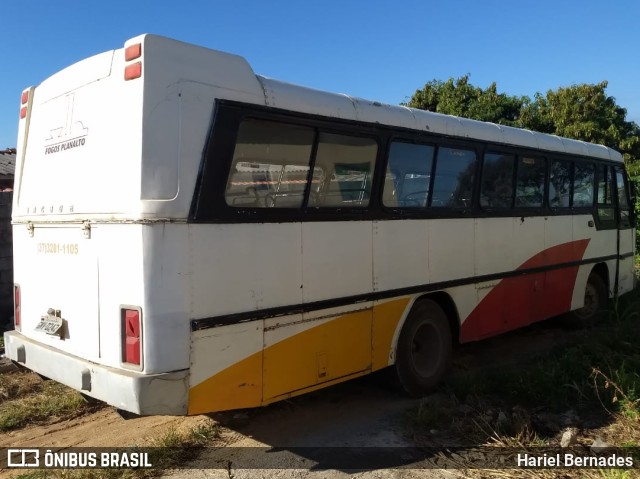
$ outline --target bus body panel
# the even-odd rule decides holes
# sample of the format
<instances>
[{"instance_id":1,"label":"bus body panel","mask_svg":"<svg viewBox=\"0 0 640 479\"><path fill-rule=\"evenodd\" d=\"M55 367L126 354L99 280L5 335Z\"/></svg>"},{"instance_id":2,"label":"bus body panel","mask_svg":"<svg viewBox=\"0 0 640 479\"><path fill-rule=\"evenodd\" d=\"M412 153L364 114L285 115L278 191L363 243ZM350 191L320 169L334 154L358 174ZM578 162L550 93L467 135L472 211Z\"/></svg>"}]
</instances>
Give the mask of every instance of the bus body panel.
<instances>
[{"instance_id":1,"label":"bus body panel","mask_svg":"<svg viewBox=\"0 0 640 479\"><path fill-rule=\"evenodd\" d=\"M20 173L18 178L13 211L14 221L24 218L69 221L75 219L82 221L82 216L98 214L108 217L115 214L134 213L140 194L140 156L141 146L138 134L142 111L141 87L121 80L122 58L118 53L109 52L78 63L62 71L35 88L28 126L28 140L25 148L18 157L16 168ZM122 119L114 123L113 118Z\"/></svg>"},{"instance_id":2,"label":"bus body panel","mask_svg":"<svg viewBox=\"0 0 640 479\"><path fill-rule=\"evenodd\" d=\"M84 357L94 361L100 361L99 336L100 320L98 298L98 250L96 242L85 240L81 225L68 224L64 225L39 225L33 229L32 237L25 225L17 225L14 229L14 283L19 285L22 304L20 329L23 335L79 357ZM35 329L49 313L62 317L62 328L55 334L49 334Z\"/></svg>"},{"instance_id":3,"label":"bus body panel","mask_svg":"<svg viewBox=\"0 0 640 479\"><path fill-rule=\"evenodd\" d=\"M302 258L302 236L300 223L272 224L253 223L249 224L215 225L189 225L191 247L189 255L193 270L191 278L192 302L191 318L195 319L219 316L240 311L256 311L277 306L301 304L303 296Z\"/></svg>"},{"instance_id":4,"label":"bus body panel","mask_svg":"<svg viewBox=\"0 0 640 479\"><path fill-rule=\"evenodd\" d=\"M192 332L188 410L189 414L197 414L217 410L225 410L260 406L262 396L262 383L263 327L264 321L253 321Z\"/></svg>"},{"instance_id":5,"label":"bus body panel","mask_svg":"<svg viewBox=\"0 0 640 479\"><path fill-rule=\"evenodd\" d=\"M412 221L373 221L373 237L374 271L374 278L373 285L374 291L384 291L429 283L430 279L429 264L429 222L416 220ZM412 255L406 255L405 251L412 251Z\"/></svg>"},{"instance_id":6,"label":"bus body panel","mask_svg":"<svg viewBox=\"0 0 640 479\"><path fill-rule=\"evenodd\" d=\"M142 327L144 332L152 329L152 325L148 324L149 319L145 313L145 266L143 253L147 246L144 242L143 231L147 226L131 224L101 223L91 226L89 243L94 243L98 252L99 268L99 300L101 321L100 326L100 342L101 358L100 363L114 368L121 368L123 364L122 343L123 327L120 309L126 306L142 308ZM157 371L151 368L153 362L147 360L149 356L144 350L149 344L143 341L142 366L146 372L165 372L170 370Z\"/></svg>"},{"instance_id":7,"label":"bus body panel","mask_svg":"<svg viewBox=\"0 0 640 479\"><path fill-rule=\"evenodd\" d=\"M453 219L437 219L429 222L429 268L430 282L435 283L459 279L468 279L474 277L474 222L463 219L455 218ZM450 257L457 257L459 261L451 262Z\"/></svg>"},{"instance_id":8,"label":"bus body panel","mask_svg":"<svg viewBox=\"0 0 640 479\"><path fill-rule=\"evenodd\" d=\"M190 362L189 352L191 339L190 334L189 319L193 317L192 281L194 268L190 232L184 223L153 223L137 226L140 230L142 248L135 253L143 260L143 277L133 279L144 286L144 298L141 303L145 330L143 343L145 358L144 371L153 374L188 369ZM123 225L113 225L110 231L115 242ZM120 299L125 296L120 291ZM112 274L117 276L115 269Z\"/></svg>"},{"instance_id":9,"label":"bus body panel","mask_svg":"<svg viewBox=\"0 0 640 479\"><path fill-rule=\"evenodd\" d=\"M630 229L620 230L619 242L620 246L619 248L620 258L619 268L618 289L617 294L619 295L633 290L635 286L635 282L636 278L635 273L635 259L636 237L634 228L628 228Z\"/></svg>"},{"instance_id":10,"label":"bus body panel","mask_svg":"<svg viewBox=\"0 0 640 479\"><path fill-rule=\"evenodd\" d=\"M141 208L145 216L165 218L186 218L190 208L200 162L205 146L207 133L211 127L211 116L216 98L226 98L237 101L264 104L264 93L250 66L243 57L192 45L155 35L145 34L127 41L124 47L141 42L142 46L142 57L144 92L144 118L141 124L142 132Z\"/></svg>"},{"instance_id":11,"label":"bus body panel","mask_svg":"<svg viewBox=\"0 0 640 479\"><path fill-rule=\"evenodd\" d=\"M371 370L371 331L372 314L371 303L362 303L357 305L357 309L343 307L304 313L300 322L297 318L271 318L265 321L263 364L263 401L268 402L277 398L283 398L294 392L323 383L337 380L355 373Z\"/></svg>"},{"instance_id":12,"label":"bus body panel","mask_svg":"<svg viewBox=\"0 0 640 479\"><path fill-rule=\"evenodd\" d=\"M6 356L47 377L118 408L138 414L152 415L159 414L184 415L188 413L188 371L184 370L161 374L144 374L133 371L111 368L62 352L56 348L25 336L16 331L9 331L4 334L5 342Z\"/></svg>"},{"instance_id":13,"label":"bus body panel","mask_svg":"<svg viewBox=\"0 0 640 479\"><path fill-rule=\"evenodd\" d=\"M302 282L303 304L333 298L355 296L373 291L373 264L372 223L368 221L351 222L302 223L302 243L301 247L302 263Z\"/></svg>"}]
</instances>

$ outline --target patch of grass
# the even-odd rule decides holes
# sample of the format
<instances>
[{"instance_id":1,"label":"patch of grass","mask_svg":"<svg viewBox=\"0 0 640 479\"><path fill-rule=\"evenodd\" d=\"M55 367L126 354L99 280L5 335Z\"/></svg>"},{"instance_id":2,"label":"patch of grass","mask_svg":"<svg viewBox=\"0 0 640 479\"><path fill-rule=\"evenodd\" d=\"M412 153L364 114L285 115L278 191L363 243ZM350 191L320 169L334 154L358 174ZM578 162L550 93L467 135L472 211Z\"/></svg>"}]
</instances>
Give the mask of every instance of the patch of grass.
<instances>
[{"instance_id":1,"label":"patch of grass","mask_svg":"<svg viewBox=\"0 0 640 479\"><path fill-rule=\"evenodd\" d=\"M151 462L155 467L159 467L163 469L174 467L196 456L200 449L212 440L219 437L219 427L214 421L207 419L185 432L179 432L174 427L170 428L162 435L154 439L151 443L152 451L150 456Z\"/></svg>"},{"instance_id":2,"label":"patch of grass","mask_svg":"<svg viewBox=\"0 0 640 479\"><path fill-rule=\"evenodd\" d=\"M409 418L411 422L418 424L423 428L427 430L439 429L443 427L451 426L454 417L456 413L455 408L456 404L456 400L453 395L445 400L440 400L436 397L427 397L422 400L417 408L409 412Z\"/></svg>"},{"instance_id":3,"label":"patch of grass","mask_svg":"<svg viewBox=\"0 0 640 479\"><path fill-rule=\"evenodd\" d=\"M18 370L10 373L0 374L0 405L8 400L16 399L32 393L41 392L43 388L43 381L34 373L24 370Z\"/></svg>"},{"instance_id":4,"label":"patch of grass","mask_svg":"<svg viewBox=\"0 0 640 479\"><path fill-rule=\"evenodd\" d=\"M638 414L640 392L640 290L622 297L614 307L610 320L597 329L585 330L579 338L577 343L553 352L526 365L502 366L468 374L450 381L447 386L455 396L462 400L470 396L498 396L505 405L520 405L561 411L571 407L586 410L604 405L608 412L621 413L633 417Z\"/></svg>"},{"instance_id":5,"label":"patch of grass","mask_svg":"<svg viewBox=\"0 0 640 479\"><path fill-rule=\"evenodd\" d=\"M68 417L73 417L92 410L85 402L81 395L65 386L53 381L43 381L40 387L23 397L6 400L0 404L0 431L6 431L22 427L28 424L48 422L53 418Z\"/></svg>"},{"instance_id":6,"label":"patch of grass","mask_svg":"<svg viewBox=\"0 0 640 479\"><path fill-rule=\"evenodd\" d=\"M414 434L425 445L482 445L523 449L539 446L558 446L560 439L560 431L570 426L578 429L578 443L589 446L595 436L601 436L610 444L622 447L638 447L640 443L640 330L640 288L614 302L608 321L598 327L582 331L572 345L564 346L542 357L534 358L525 364L498 366L453 377L445 386L450 399L443 404L429 398L411 413ZM582 470L578 471L538 469L517 471L501 470L466 471L470 477L576 478L599 479L628 479L638 476L636 471L620 469ZM450 426L447 434L428 434L429 430L442 423L446 417Z\"/></svg>"},{"instance_id":7,"label":"patch of grass","mask_svg":"<svg viewBox=\"0 0 640 479\"><path fill-rule=\"evenodd\" d=\"M149 445L138 448L149 453L149 460L153 465L153 469L96 469L74 470L45 470L35 471L12 478L15 479L147 479L160 476L164 470L177 467L181 464L196 457L200 450L211 441L219 437L219 427L212 419L207 419L186 431L179 431L172 426L161 435L151 440Z\"/></svg>"}]
</instances>

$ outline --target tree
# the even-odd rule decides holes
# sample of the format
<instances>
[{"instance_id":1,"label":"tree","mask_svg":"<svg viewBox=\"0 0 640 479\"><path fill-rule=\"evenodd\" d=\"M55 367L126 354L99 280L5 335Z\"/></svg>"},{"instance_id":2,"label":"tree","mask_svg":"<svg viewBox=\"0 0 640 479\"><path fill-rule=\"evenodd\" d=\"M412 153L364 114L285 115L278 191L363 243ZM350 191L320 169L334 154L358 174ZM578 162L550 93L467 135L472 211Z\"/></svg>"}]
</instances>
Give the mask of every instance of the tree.
<instances>
[{"instance_id":1,"label":"tree","mask_svg":"<svg viewBox=\"0 0 640 479\"><path fill-rule=\"evenodd\" d=\"M470 84L468 74L457 79L450 78L445 82L434 80L427 83L424 88L415 92L407 106L448 114L506 125L525 128L533 130L605 145L622 152L631 176L640 176L640 128L635 122L626 121L626 110L618 105L613 97L606 95L607 81L596 84L581 84L550 90L544 95L537 93L534 98L509 96L503 93L498 93L495 81L486 90Z\"/></svg>"},{"instance_id":2,"label":"tree","mask_svg":"<svg viewBox=\"0 0 640 479\"><path fill-rule=\"evenodd\" d=\"M469 81L469 74L456 79L450 78L445 82L434 80L427 83L422 90L417 90L406 106L457 116L513 126L518 126L518 117L526 98L509 96L503 93L498 93L495 82L485 89L473 86Z\"/></svg>"},{"instance_id":3,"label":"tree","mask_svg":"<svg viewBox=\"0 0 640 479\"><path fill-rule=\"evenodd\" d=\"M613 97L606 95L607 81L596 84L579 84L548 91L546 95L536 94L534 101L524 105L520 117L520 126L534 130L608 146L621 152L632 174L640 174L640 127L634 122L626 121L626 110L618 105Z\"/></svg>"}]
</instances>

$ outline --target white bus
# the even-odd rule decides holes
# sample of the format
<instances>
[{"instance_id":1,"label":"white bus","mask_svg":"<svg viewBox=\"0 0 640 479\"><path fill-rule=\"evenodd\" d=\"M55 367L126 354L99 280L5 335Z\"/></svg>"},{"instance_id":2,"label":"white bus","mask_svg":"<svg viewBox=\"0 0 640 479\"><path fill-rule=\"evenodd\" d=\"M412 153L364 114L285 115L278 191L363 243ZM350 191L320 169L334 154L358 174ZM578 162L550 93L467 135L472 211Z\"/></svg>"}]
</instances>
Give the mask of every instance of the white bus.
<instances>
[{"instance_id":1,"label":"white bus","mask_svg":"<svg viewBox=\"0 0 640 479\"><path fill-rule=\"evenodd\" d=\"M193 414L265 405L392 366L407 392L421 394L434 388L445 374L454 344L478 340L567 312L577 322L591 322L609 299L633 289L634 219L629 185L620 153L603 146L304 88L256 75L244 58L152 35L141 35L126 42L123 48L88 57L22 93L13 213L15 281L15 330L5 334L6 355L17 363L118 408L138 414Z\"/></svg>"}]
</instances>

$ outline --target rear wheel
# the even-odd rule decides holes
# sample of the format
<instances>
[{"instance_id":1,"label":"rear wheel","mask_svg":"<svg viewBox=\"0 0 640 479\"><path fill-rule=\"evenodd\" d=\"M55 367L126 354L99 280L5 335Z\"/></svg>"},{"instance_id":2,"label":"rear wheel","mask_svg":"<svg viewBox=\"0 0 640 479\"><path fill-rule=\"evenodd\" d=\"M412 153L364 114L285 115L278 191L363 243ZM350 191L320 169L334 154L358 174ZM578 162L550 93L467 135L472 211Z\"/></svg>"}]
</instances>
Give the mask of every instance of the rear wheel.
<instances>
[{"instance_id":1,"label":"rear wheel","mask_svg":"<svg viewBox=\"0 0 640 479\"><path fill-rule=\"evenodd\" d=\"M598 274L592 272L589 277L585 288L584 307L570 312L567 316L565 321L569 326L576 327L587 327L592 325L599 319L603 318L606 313L607 301L608 298L606 285L602 279Z\"/></svg>"},{"instance_id":2,"label":"rear wheel","mask_svg":"<svg viewBox=\"0 0 640 479\"><path fill-rule=\"evenodd\" d=\"M422 300L414 306L403 327L398 340L395 367L398 379L403 389L408 393L414 396L421 396L435 389L442 380L451 363L452 343L450 327L445 313L437 303L431 300Z\"/></svg>"}]
</instances>

